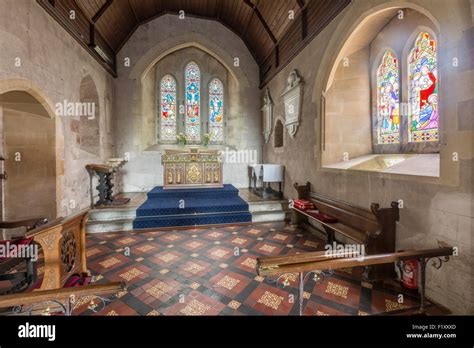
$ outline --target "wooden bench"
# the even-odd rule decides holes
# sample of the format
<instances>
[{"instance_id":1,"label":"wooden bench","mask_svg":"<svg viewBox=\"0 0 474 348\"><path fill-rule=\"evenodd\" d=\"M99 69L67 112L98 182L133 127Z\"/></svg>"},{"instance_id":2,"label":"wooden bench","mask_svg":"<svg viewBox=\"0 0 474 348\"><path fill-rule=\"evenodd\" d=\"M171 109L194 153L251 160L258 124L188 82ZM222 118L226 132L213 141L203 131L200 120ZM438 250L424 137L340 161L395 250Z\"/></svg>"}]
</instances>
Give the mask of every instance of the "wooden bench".
<instances>
[{"instance_id":1,"label":"wooden bench","mask_svg":"<svg viewBox=\"0 0 474 348\"><path fill-rule=\"evenodd\" d=\"M344 202L328 197L310 191L310 182L300 187L296 182L294 186L298 193L298 198L308 200L312 202L317 210L321 213L337 219L337 222L328 222L323 219L319 219L313 216L309 213L294 207L292 209L292 223L304 228L308 226L307 221L312 220L321 224L327 237L327 243L332 244L342 237L346 241L364 245L365 253L369 255L395 252L396 228L396 223L399 219L399 213L398 202L392 202L390 208L382 208L376 203L372 203L369 210ZM394 278L396 274L394 268L389 265L378 265L368 269L365 275L367 280L378 280L388 278Z\"/></svg>"}]
</instances>

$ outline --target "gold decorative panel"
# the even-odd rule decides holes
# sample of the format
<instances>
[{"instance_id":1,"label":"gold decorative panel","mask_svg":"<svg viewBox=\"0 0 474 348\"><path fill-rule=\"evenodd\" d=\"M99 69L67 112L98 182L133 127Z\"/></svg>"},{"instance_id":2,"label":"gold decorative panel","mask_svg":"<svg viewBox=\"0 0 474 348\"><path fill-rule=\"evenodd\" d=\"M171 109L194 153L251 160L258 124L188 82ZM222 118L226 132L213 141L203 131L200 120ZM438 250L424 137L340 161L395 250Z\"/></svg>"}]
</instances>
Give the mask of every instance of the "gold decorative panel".
<instances>
[{"instance_id":1,"label":"gold decorative panel","mask_svg":"<svg viewBox=\"0 0 474 348\"><path fill-rule=\"evenodd\" d=\"M186 183L189 184L198 184L202 183L202 165L194 163L191 163L186 165Z\"/></svg>"},{"instance_id":2,"label":"gold decorative panel","mask_svg":"<svg viewBox=\"0 0 474 348\"><path fill-rule=\"evenodd\" d=\"M210 150L193 147L188 149L178 150L167 150L162 157L163 171L163 182L165 188L207 187L223 187L222 172L222 165L218 150Z\"/></svg>"}]
</instances>

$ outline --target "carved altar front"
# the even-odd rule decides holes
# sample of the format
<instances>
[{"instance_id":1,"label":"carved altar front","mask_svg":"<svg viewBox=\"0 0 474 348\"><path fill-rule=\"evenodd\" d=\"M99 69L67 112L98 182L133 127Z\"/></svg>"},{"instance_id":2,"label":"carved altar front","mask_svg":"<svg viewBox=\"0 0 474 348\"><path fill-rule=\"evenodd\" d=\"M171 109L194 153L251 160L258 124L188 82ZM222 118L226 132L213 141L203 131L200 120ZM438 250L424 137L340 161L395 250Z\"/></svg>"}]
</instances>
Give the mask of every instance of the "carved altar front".
<instances>
[{"instance_id":1,"label":"carved altar front","mask_svg":"<svg viewBox=\"0 0 474 348\"><path fill-rule=\"evenodd\" d=\"M215 150L202 149L195 147L181 150L166 150L162 157L163 171L163 185L165 189L170 188L211 187L223 187L222 168L222 163L219 152Z\"/></svg>"}]
</instances>

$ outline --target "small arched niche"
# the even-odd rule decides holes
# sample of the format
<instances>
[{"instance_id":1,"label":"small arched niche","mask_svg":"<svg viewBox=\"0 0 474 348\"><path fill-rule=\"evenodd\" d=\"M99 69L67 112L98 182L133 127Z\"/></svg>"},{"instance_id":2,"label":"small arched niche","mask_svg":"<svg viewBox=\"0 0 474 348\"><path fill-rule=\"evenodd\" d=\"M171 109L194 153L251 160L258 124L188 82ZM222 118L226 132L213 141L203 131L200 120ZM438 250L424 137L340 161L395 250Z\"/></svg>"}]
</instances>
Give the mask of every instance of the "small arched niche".
<instances>
[{"instance_id":1,"label":"small arched niche","mask_svg":"<svg viewBox=\"0 0 474 348\"><path fill-rule=\"evenodd\" d=\"M72 129L78 131L76 140L79 144L81 149L91 154L99 156L100 152L100 111L99 96L95 82L90 75L86 75L81 81L79 90L81 107L80 115L74 115L79 117L79 127L76 128L72 127Z\"/></svg>"},{"instance_id":2,"label":"small arched niche","mask_svg":"<svg viewBox=\"0 0 474 348\"><path fill-rule=\"evenodd\" d=\"M279 118L278 117L275 123L273 135L273 145L275 149L282 149L284 146L284 134L285 128L281 119Z\"/></svg>"},{"instance_id":3,"label":"small arched niche","mask_svg":"<svg viewBox=\"0 0 474 348\"><path fill-rule=\"evenodd\" d=\"M324 90L322 122L323 142L322 167L381 172L388 172L392 174L412 174L426 176L439 176L439 145L437 141L425 142L416 144L408 141L410 110L406 107L409 100L409 87L408 56L415 44L416 37L422 32L428 32L433 37L439 37L437 26L424 14L414 9L398 8L389 8L373 14L362 20L343 45L331 70ZM380 130L381 119L380 112L379 74L383 59L387 57L387 51L395 59L396 65L396 81L393 85L397 86L397 98L393 98L400 111L393 115L399 129L399 138L392 142L381 142Z\"/></svg>"}]
</instances>

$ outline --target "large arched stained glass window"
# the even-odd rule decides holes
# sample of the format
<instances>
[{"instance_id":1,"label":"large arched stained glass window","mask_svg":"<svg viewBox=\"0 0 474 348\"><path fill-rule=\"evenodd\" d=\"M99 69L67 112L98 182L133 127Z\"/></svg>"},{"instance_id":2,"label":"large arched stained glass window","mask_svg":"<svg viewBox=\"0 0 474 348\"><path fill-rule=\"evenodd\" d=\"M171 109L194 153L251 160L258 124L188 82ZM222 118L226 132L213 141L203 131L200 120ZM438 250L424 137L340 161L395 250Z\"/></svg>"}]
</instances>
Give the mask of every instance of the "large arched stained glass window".
<instances>
[{"instance_id":1,"label":"large arched stained glass window","mask_svg":"<svg viewBox=\"0 0 474 348\"><path fill-rule=\"evenodd\" d=\"M161 110L160 127L160 135L159 137L162 142L176 142L177 115L176 110L176 80L170 75L166 75L161 79L160 92L160 106Z\"/></svg>"},{"instance_id":2,"label":"large arched stained glass window","mask_svg":"<svg viewBox=\"0 0 474 348\"><path fill-rule=\"evenodd\" d=\"M438 136L439 115L438 104L438 85L437 52L436 41L431 38L429 33L421 32L416 39L415 44L408 57L410 114L409 123L409 141L415 142L438 141Z\"/></svg>"},{"instance_id":3,"label":"large arched stained glass window","mask_svg":"<svg viewBox=\"0 0 474 348\"><path fill-rule=\"evenodd\" d=\"M200 70L196 63L190 62L185 69L185 76L186 108L185 131L188 141L193 142L200 142L201 138L200 111Z\"/></svg>"},{"instance_id":4,"label":"large arched stained glass window","mask_svg":"<svg viewBox=\"0 0 474 348\"><path fill-rule=\"evenodd\" d=\"M215 78L209 83L209 131L210 139L211 143L222 143L224 139L223 125L224 121L224 92L223 83L219 79Z\"/></svg>"},{"instance_id":5,"label":"large arched stained glass window","mask_svg":"<svg viewBox=\"0 0 474 348\"><path fill-rule=\"evenodd\" d=\"M399 98L400 94L399 87L399 68L398 61L393 51L389 50L383 56L381 65L379 67L377 73L377 114L378 126L379 144L394 144L400 142L400 116L399 112L400 108L399 103Z\"/></svg>"}]
</instances>

